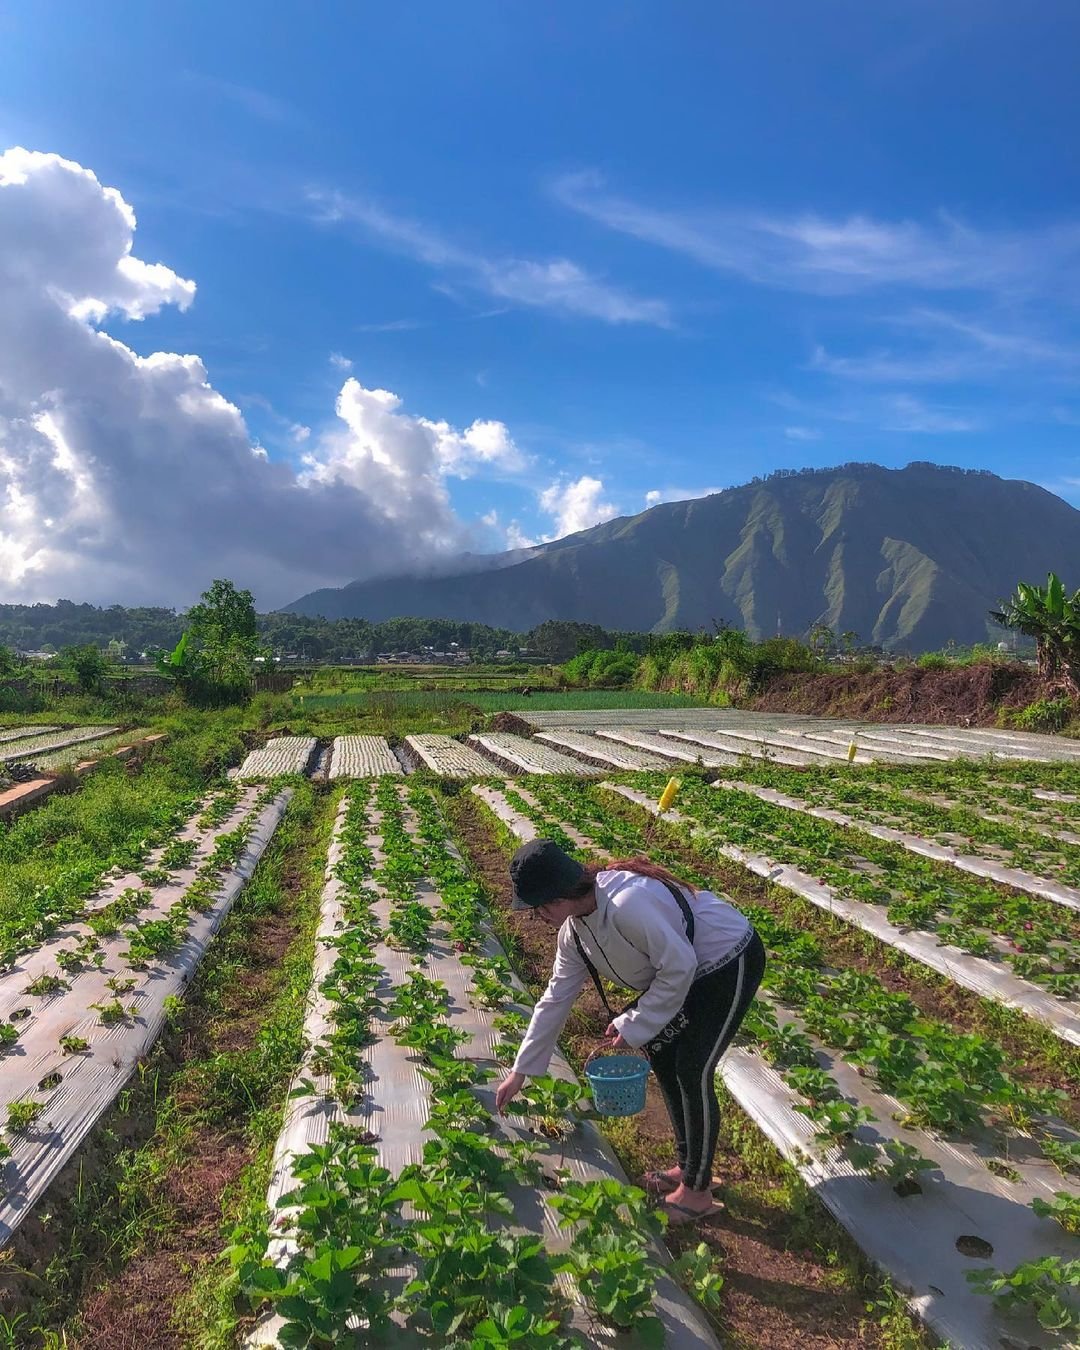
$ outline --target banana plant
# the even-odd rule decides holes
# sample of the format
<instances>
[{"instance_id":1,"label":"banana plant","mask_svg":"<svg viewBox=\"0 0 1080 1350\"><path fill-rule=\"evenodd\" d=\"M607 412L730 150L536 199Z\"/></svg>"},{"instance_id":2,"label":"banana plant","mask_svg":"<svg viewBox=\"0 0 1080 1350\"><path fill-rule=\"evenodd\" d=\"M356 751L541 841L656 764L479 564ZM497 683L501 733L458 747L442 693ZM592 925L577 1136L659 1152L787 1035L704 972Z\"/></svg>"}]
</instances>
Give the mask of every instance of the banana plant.
<instances>
[{"instance_id":1,"label":"banana plant","mask_svg":"<svg viewBox=\"0 0 1080 1350\"><path fill-rule=\"evenodd\" d=\"M1062 688L1073 696L1080 695L1080 590L1070 595L1057 574L1049 572L1046 587L1020 582L1016 592L997 609L990 612L990 617L1003 626L1035 639L1039 673L1048 686Z\"/></svg>"}]
</instances>

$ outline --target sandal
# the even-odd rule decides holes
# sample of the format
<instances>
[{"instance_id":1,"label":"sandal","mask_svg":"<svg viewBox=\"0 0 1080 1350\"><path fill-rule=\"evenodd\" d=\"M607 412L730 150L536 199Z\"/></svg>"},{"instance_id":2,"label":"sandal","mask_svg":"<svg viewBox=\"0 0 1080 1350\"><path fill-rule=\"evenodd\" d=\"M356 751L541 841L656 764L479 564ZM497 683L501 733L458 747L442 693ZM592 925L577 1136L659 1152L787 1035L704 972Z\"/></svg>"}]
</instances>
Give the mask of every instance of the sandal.
<instances>
[{"instance_id":1,"label":"sandal","mask_svg":"<svg viewBox=\"0 0 1080 1350\"><path fill-rule=\"evenodd\" d=\"M644 1187L648 1192L660 1195L664 1195L677 1188L680 1182L671 1178L662 1171L653 1170L645 1173L643 1177Z\"/></svg>"},{"instance_id":2,"label":"sandal","mask_svg":"<svg viewBox=\"0 0 1080 1350\"><path fill-rule=\"evenodd\" d=\"M724 1205L715 1202L706 1211L700 1211L668 1201L663 1201L659 1207L668 1217L669 1226L676 1226L690 1223L694 1221L707 1220L714 1218L722 1212Z\"/></svg>"}]
</instances>

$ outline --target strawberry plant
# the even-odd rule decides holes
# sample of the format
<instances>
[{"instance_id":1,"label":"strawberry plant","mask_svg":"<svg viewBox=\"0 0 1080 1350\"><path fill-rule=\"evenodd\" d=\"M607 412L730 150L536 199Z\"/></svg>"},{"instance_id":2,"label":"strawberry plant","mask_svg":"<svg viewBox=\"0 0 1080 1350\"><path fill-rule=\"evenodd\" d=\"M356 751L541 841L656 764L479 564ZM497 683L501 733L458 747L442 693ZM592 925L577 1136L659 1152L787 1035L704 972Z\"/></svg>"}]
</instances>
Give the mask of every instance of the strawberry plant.
<instances>
[{"instance_id":1,"label":"strawberry plant","mask_svg":"<svg viewBox=\"0 0 1080 1350\"><path fill-rule=\"evenodd\" d=\"M452 1056L455 1049L469 1041L469 1033L451 1028L444 1024L415 1023L394 1032L394 1039L400 1044L410 1048L419 1050L428 1062L432 1062L434 1058L447 1058Z\"/></svg>"},{"instance_id":2,"label":"strawberry plant","mask_svg":"<svg viewBox=\"0 0 1080 1350\"><path fill-rule=\"evenodd\" d=\"M1039 1260L1023 1263L1007 1273L984 1268L967 1272L967 1279L976 1289L993 1297L996 1305L1004 1312L1030 1312L1047 1331L1061 1331L1080 1327L1080 1305L1077 1301L1077 1293L1080 1289L1080 1260L1064 1261L1057 1257L1049 1256Z\"/></svg>"},{"instance_id":3,"label":"strawberry plant","mask_svg":"<svg viewBox=\"0 0 1080 1350\"><path fill-rule=\"evenodd\" d=\"M44 1103L26 1099L10 1102L7 1108L6 1127L13 1134L25 1133L37 1120L44 1110Z\"/></svg>"},{"instance_id":4,"label":"strawberry plant","mask_svg":"<svg viewBox=\"0 0 1080 1350\"><path fill-rule=\"evenodd\" d=\"M541 1133L550 1138L561 1138L572 1131L577 1123L574 1117L583 1102L588 1099L589 1094L580 1084L548 1075L539 1075L528 1080L518 1097L507 1109L513 1113L534 1116Z\"/></svg>"},{"instance_id":5,"label":"strawberry plant","mask_svg":"<svg viewBox=\"0 0 1080 1350\"><path fill-rule=\"evenodd\" d=\"M99 1012L99 1022L103 1025L111 1025L126 1021L135 1014L134 1004L130 1009L126 1009L117 997L105 1003L89 1003L87 1007Z\"/></svg>"},{"instance_id":6,"label":"strawberry plant","mask_svg":"<svg viewBox=\"0 0 1080 1350\"><path fill-rule=\"evenodd\" d=\"M8 1021L0 1021L0 1049L5 1049L13 1045L18 1041L20 1034L19 1028Z\"/></svg>"},{"instance_id":7,"label":"strawberry plant","mask_svg":"<svg viewBox=\"0 0 1080 1350\"><path fill-rule=\"evenodd\" d=\"M438 1338L450 1337L486 1319L494 1306L515 1306L543 1319L557 1300L556 1266L544 1250L540 1237L490 1231L482 1222L449 1228L438 1223L420 1223L403 1234L404 1244L422 1261L421 1273L404 1288L403 1300L411 1315L429 1323Z\"/></svg>"},{"instance_id":8,"label":"strawberry plant","mask_svg":"<svg viewBox=\"0 0 1080 1350\"><path fill-rule=\"evenodd\" d=\"M651 1312L658 1271L656 1266L635 1237L606 1233L585 1244L572 1246L561 1267L573 1275L583 1298L605 1320L621 1331L633 1330L645 1347L662 1347L665 1338L662 1322Z\"/></svg>"},{"instance_id":9,"label":"strawberry plant","mask_svg":"<svg viewBox=\"0 0 1080 1350\"><path fill-rule=\"evenodd\" d=\"M1055 1219L1065 1231L1074 1234L1080 1234L1080 1196L1064 1191L1057 1191L1049 1202L1036 1197L1031 1203L1031 1208L1038 1216Z\"/></svg>"},{"instance_id":10,"label":"strawberry plant","mask_svg":"<svg viewBox=\"0 0 1080 1350\"><path fill-rule=\"evenodd\" d=\"M410 900L397 906L391 914L388 927L391 945L397 948L419 952L424 950L428 947L433 918L431 910L425 905L415 900Z\"/></svg>"},{"instance_id":11,"label":"strawberry plant","mask_svg":"<svg viewBox=\"0 0 1080 1350\"><path fill-rule=\"evenodd\" d=\"M450 1350L490 1350L494 1347L518 1346L520 1350L533 1350L534 1346L549 1347L558 1350L577 1344L561 1334L559 1320L541 1317L519 1305L511 1307L495 1304L490 1310L488 1316L479 1321L465 1339L451 1344Z\"/></svg>"},{"instance_id":12,"label":"strawberry plant","mask_svg":"<svg viewBox=\"0 0 1080 1350\"><path fill-rule=\"evenodd\" d=\"M1050 1136L1044 1136L1040 1142L1041 1151L1059 1170L1063 1175L1069 1172L1080 1173L1080 1141L1056 1139Z\"/></svg>"},{"instance_id":13,"label":"strawberry plant","mask_svg":"<svg viewBox=\"0 0 1080 1350\"><path fill-rule=\"evenodd\" d=\"M89 1042L84 1038L69 1033L61 1036L59 1042L64 1054L74 1054L83 1052L88 1048Z\"/></svg>"},{"instance_id":14,"label":"strawberry plant","mask_svg":"<svg viewBox=\"0 0 1080 1350\"><path fill-rule=\"evenodd\" d=\"M817 1066L817 1060L810 1038L793 1023L785 1023L777 1027L775 1031L761 1038L761 1050L763 1055L769 1062L779 1066L790 1067L800 1066L811 1069Z\"/></svg>"},{"instance_id":15,"label":"strawberry plant","mask_svg":"<svg viewBox=\"0 0 1080 1350\"><path fill-rule=\"evenodd\" d=\"M171 841L161 852L161 868L168 872L180 870L190 865L197 851L198 846L195 840L177 840Z\"/></svg>"},{"instance_id":16,"label":"strawberry plant","mask_svg":"<svg viewBox=\"0 0 1080 1350\"><path fill-rule=\"evenodd\" d=\"M827 1071L815 1065L815 1067L796 1067L788 1070L784 1075L785 1081L793 1090L814 1104L836 1100L840 1094L835 1081Z\"/></svg>"},{"instance_id":17,"label":"strawberry plant","mask_svg":"<svg viewBox=\"0 0 1080 1350\"><path fill-rule=\"evenodd\" d=\"M920 1155L917 1149L903 1141L890 1139L884 1141L884 1149L887 1161L876 1169L902 1198L917 1193L921 1190L917 1179L920 1172L934 1168L935 1164Z\"/></svg>"},{"instance_id":18,"label":"strawberry plant","mask_svg":"<svg viewBox=\"0 0 1080 1350\"><path fill-rule=\"evenodd\" d=\"M391 1016L409 1021L420 1020L432 1020L444 1012L447 1004L446 987L443 982L429 979L418 971L410 971L407 975L405 984L398 986L388 1008Z\"/></svg>"},{"instance_id":19,"label":"strawberry plant","mask_svg":"<svg viewBox=\"0 0 1080 1350\"><path fill-rule=\"evenodd\" d=\"M576 1235L590 1241L606 1233L624 1233L629 1229L643 1235L661 1235L666 1224L666 1218L642 1189L613 1180L596 1180L586 1182L568 1181L559 1194L549 1197L548 1204L558 1212L560 1227L575 1227L578 1231Z\"/></svg>"},{"instance_id":20,"label":"strawberry plant","mask_svg":"<svg viewBox=\"0 0 1080 1350\"><path fill-rule=\"evenodd\" d=\"M482 958L466 958L465 963L473 967L471 989L478 1003L483 1007L497 1009L511 997L512 989L512 972L508 961L504 957Z\"/></svg>"},{"instance_id":21,"label":"strawberry plant","mask_svg":"<svg viewBox=\"0 0 1080 1350\"><path fill-rule=\"evenodd\" d=\"M24 990L25 994L44 997L70 989L70 983L57 975L42 975L33 981Z\"/></svg>"},{"instance_id":22,"label":"strawberry plant","mask_svg":"<svg viewBox=\"0 0 1080 1350\"><path fill-rule=\"evenodd\" d=\"M715 1267L715 1257L708 1245L702 1242L692 1249L687 1249L676 1258L673 1269L683 1285L708 1311L716 1312L721 1305L724 1277Z\"/></svg>"},{"instance_id":23,"label":"strawberry plant","mask_svg":"<svg viewBox=\"0 0 1080 1350\"><path fill-rule=\"evenodd\" d=\"M858 1127L872 1120L872 1114L867 1107L854 1105L842 1099L819 1102L813 1105L797 1104L794 1109L807 1117L818 1127L814 1137L816 1142L826 1145L840 1144L850 1139Z\"/></svg>"}]
</instances>

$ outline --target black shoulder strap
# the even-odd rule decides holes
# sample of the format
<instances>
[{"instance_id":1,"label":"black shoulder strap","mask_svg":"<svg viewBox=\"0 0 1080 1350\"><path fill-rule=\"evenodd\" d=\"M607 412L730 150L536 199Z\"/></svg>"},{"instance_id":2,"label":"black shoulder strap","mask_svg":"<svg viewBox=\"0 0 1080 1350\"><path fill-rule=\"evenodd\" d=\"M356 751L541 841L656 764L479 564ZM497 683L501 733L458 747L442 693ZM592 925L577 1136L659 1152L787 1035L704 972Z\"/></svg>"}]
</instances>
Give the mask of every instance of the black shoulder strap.
<instances>
[{"instance_id":1,"label":"black shoulder strap","mask_svg":"<svg viewBox=\"0 0 1080 1350\"><path fill-rule=\"evenodd\" d=\"M615 1015L605 994L599 973L585 950L571 918L570 923L570 932L578 952L587 968L602 1003L609 1016ZM692 910L681 889L665 880L664 884L678 904L683 916L688 941L693 945L695 930L695 920Z\"/></svg>"},{"instance_id":2,"label":"black shoulder strap","mask_svg":"<svg viewBox=\"0 0 1080 1350\"><path fill-rule=\"evenodd\" d=\"M570 931L579 954L587 968L603 1005L609 1016L614 1017L615 1015L607 999L598 971L586 952L574 927L571 918L570 923Z\"/></svg>"},{"instance_id":3,"label":"black shoulder strap","mask_svg":"<svg viewBox=\"0 0 1080 1350\"><path fill-rule=\"evenodd\" d=\"M668 881L663 882L676 901L682 913L686 929L687 939L693 945L695 933L695 918L691 907L681 889Z\"/></svg>"}]
</instances>

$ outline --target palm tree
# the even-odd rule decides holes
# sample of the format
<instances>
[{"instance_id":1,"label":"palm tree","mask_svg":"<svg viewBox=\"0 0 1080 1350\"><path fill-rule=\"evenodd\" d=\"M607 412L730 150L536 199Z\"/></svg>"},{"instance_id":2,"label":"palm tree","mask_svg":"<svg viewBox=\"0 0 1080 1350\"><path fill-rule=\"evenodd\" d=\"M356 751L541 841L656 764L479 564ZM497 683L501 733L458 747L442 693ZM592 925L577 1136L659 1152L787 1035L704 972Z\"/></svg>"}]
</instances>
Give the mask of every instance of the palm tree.
<instances>
[{"instance_id":1,"label":"palm tree","mask_svg":"<svg viewBox=\"0 0 1080 1350\"><path fill-rule=\"evenodd\" d=\"M1050 572L1045 587L1019 582L1015 594L1002 604L1001 609L990 612L990 617L1003 626L1035 639L1039 675L1049 686L1063 688L1073 695L1080 695L1080 589L1070 597L1057 574Z\"/></svg>"},{"instance_id":2,"label":"palm tree","mask_svg":"<svg viewBox=\"0 0 1080 1350\"><path fill-rule=\"evenodd\" d=\"M836 638L831 628L823 622L816 622L811 626L808 636L809 644L819 658L823 659L836 647Z\"/></svg>"}]
</instances>

